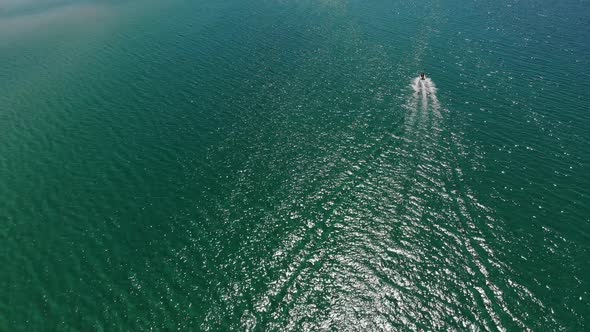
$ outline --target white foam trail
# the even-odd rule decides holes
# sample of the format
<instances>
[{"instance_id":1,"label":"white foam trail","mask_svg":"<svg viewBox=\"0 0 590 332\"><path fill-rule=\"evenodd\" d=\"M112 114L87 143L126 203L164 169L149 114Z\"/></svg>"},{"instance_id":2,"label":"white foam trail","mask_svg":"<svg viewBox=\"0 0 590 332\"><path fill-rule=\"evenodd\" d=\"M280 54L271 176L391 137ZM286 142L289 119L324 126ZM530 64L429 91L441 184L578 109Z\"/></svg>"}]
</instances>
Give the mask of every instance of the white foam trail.
<instances>
[{"instance_id":1,"label":"white foam trail","mask_svg":"<svg viewBox=\"0 0 590 332\"><path fill-rule=\"evenodd\" d=\"M430 78L426 78L423 82L426 90L429 96L432 103L433 109L434 112L438 114L440 106L436 93L437 93L437 89L435 84Z\"/></svg>"},{"instance_id":2,"label":"white foam trail","mask_svg":"<svg viewBox=\"0 0 590 332\"><path fill-rule=\"evenodd\" d=\"M420 84L419 82L420 88L420 92L422 100L422 106L423 110L427 110L428 106L428 92L425 84L425 80L420 80Z\"/></svg>"},{"instance_id":3,"label":"white foam trail","mask_svg":"<svg viewBox=\"0 0 590 332\"><path fill-rule=\"evenodd\" d=\"M435 84L429 77L423 80L419 77L416 77L412 82L411 86L414 91L412 104L417 104L419 100L422 105L423 110L429 109L428 108L429 103L431 103L433 111L438 114L440 106L437 96L436 97L437 89Z\"/></svg>"}]
</instances>

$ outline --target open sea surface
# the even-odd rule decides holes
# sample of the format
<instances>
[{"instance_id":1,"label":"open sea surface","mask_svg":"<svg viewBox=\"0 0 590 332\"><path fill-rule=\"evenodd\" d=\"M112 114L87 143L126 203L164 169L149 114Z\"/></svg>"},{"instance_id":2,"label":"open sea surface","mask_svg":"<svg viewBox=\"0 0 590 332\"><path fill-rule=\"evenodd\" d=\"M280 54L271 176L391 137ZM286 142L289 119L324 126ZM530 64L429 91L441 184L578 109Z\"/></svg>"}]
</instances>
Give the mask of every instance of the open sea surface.
<instances>
[{"instance_id":1,"label":"open sea surface","mask_svg":"<svg viewBox=\"0 0 590 332\"><path fill-rule=\"evenodd\" d=\"M589 331L590 325L590 3L586 0L193 0L76 0L0 0L0 331Z\"/></svg>"}]
</instances>

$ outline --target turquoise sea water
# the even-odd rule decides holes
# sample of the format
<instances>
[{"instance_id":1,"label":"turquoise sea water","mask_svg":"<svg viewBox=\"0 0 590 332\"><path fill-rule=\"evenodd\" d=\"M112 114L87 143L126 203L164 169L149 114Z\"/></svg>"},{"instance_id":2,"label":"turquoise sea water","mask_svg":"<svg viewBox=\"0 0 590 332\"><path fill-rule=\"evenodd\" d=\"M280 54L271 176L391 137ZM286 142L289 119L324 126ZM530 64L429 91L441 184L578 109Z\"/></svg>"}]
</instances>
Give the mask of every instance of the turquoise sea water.
<instances>
[{"instance_id":1,"label":"turquoise sea water","mask_svg":"<svg viewBox=\"0 0 590 332\"><path fill-rule=\"evenodd\" d=\"M416 1L347 0L173 1L0 1L0 331L112 331L147 330L258 331L412 331L435 330L583 331L590 328L590 131L590 45L590 2L582 0ZM415 80L422 70L429 76L427 81Z\"/></svg>"}]
</instances>

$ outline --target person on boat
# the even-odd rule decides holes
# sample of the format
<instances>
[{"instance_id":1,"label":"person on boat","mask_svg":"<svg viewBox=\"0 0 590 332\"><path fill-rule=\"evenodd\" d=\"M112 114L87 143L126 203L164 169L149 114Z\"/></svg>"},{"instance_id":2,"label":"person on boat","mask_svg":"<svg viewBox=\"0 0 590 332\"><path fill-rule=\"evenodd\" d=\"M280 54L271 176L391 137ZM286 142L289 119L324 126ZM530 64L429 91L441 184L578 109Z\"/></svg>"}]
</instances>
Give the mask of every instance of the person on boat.
<instances>
[{"instance_id":1,"label":"person on boat","mask_svg":"<svg viewBox=\"0 0 590 332\"><path fill-rule=\"evenodd\" d=\"M425 73L422 72L420 75L421 80L425 80Z\"/></svg>"}]
</instances>

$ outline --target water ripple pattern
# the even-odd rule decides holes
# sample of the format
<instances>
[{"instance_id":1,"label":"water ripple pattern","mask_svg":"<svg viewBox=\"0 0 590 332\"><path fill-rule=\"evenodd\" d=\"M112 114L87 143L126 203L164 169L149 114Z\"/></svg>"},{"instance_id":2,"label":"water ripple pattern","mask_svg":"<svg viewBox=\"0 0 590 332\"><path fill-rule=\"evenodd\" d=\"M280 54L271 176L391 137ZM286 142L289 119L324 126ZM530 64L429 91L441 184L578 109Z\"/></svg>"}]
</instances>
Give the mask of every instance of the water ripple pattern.
<instances>
[{"instance_id":1,"label":"water ripple pattern","mask_svg":"<svg viewBox=\"0 0 590 332\"><path fill-rule=\"evenodd\" d=\"M163 1L0 1L0 303L0 331L408 331L583 331L589 328L590 197L588 115L590 81L589 8L583 1L363 1L359 0Z\"/></svg>"}]
</instances>

